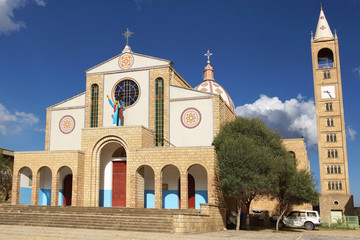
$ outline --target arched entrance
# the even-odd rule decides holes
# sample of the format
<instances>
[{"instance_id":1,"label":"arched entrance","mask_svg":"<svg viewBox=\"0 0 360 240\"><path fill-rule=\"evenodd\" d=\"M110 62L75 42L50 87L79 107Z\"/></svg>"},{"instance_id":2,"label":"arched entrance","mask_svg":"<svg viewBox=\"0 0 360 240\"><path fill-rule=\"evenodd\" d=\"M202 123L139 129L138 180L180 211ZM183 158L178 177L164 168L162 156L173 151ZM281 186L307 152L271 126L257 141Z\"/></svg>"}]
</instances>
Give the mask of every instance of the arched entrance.
<instances>
[{"instance_id":1,"label":"arched entrance","mask_svg":"<svg viewBox=\"0 0 360 240\"><path fill-rule=\"evenodd\" d=\"M38 201L38 205L51 205L51 197L52 173L49 167L43 167L41 168L40 168L37 175L40 180L39 183Z\"/></svg>"},{"instance_id":2,"label":"arched entrance","mask_svg":"<svg viewBox=\"0 0 360 240\"><path fill-rule=\"evenodd\" d=\"M154 172L152 168L149 166L145 165L140 167L139 167L136 172L136 178L137 184L136 182L137 192L136 190L137 198L137 202L136 206L138 207L151 208L155 208L155 202L154 181Z\"/></svg>"},{"instance_id":3,"label":"arched entrance","mask_svg":"<svg viewBox=\"0 0 360 240\"><path fill-rule=\"evenodd\" d=\"M66 206L71 206L72 202L72 184L73 176L74 175L70 174L66 176L63 182L64 189L63 190L63 205Z\"/></svg>"},{"instance_id":4,"label":"arched entrance","mask_svg":"<svg viewBox=\"0 0 360 240\"><path fill-rule=\"evenodd\" d=\"M179 209L180 205L180 188L179 183L180 177L180 173L177 167L173 165L166 165L162 170L162 208L175 209Z\"/></svg>"},{"instance_id":5,"label":"arched entrance","mask_svg":"<svg viewBox=\"0 0 360 240\"><path fill-rule=\"evenodd\" d=\"M189 167L188 172L188 208L191 208L200 209L200 204L204 203L208 203L208 190L207 173L206 169L202 166L198 164L196 164Z\"/></svg>"},{"instance_id":6,"label":"arched entrance","mask_svg":"<svg viewBox=\"0 0 360 240\"><path fill-rule=\"evenodd\" d=\"M190 174L188 174L188 209L195 209L195 181L194 177Z\"/></svg>"},{"instance_id":7,"label":"arched entrance","mask_svg":"<svg viewBox=\"0 0 360 240\"><path fill-rule=\"evenodd\" d=\"M101 151L100 158L100 183L99 202L99 206L108 207L126 207L126 182L127 176L126 169L127 171L126 162L126 152L124 148L120 143L116 142L110 142L103 147Z\"/></svg>"},{"instance_id":8,"label":"arched entrance","mask_svg":"<svg viewBox=\"0 0 360 240\"><path fill-rule=\"evenodd\" d=\"M32 178L33 178L31 169L27 167L24 167L20 169L18 173L19 185L19 204L24 205L31 205L32 187Z\"/></svg>"},{"instance_id":9,"label":"arched entrance","mask_svg":"<svg viewBox=\"0 0 360 240\"><path fill-rule=\"evenodd\" d=\"M58 172L59 180L59 188L58 201L58 205L71 206L72 202L72 190L73 176L72 171L69 167L65 166L60 168Z\"/></svg>"}]
</instances>

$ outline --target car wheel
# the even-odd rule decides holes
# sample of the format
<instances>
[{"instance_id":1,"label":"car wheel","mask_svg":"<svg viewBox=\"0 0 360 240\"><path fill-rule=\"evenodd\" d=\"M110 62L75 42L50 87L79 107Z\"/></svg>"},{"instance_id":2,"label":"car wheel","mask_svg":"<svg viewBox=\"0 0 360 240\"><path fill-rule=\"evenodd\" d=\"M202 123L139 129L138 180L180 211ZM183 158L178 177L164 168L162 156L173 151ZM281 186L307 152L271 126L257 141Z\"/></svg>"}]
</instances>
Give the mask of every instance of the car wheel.
<instances>
[{"instance_id":1,"label":"car wheel","mask_svg":"<svg viewBox=\"0 0 360 240\"><path fill-rule=\"evenodd\" d=\"M281 221L280 220L278 225L279 229L281 229L285 227L284 223Z\"/></svg>"},{"instance_id":2,"label":"car wheel","mask_svg":"<svg viewBox=\"0 0 360 240\"><path fill-rule=\"evenodd\" d=\"M313 230L314 228L314 224L310 222L306 222L304 225L305 229L308 230Z\"/></svg>"}]
</instances>

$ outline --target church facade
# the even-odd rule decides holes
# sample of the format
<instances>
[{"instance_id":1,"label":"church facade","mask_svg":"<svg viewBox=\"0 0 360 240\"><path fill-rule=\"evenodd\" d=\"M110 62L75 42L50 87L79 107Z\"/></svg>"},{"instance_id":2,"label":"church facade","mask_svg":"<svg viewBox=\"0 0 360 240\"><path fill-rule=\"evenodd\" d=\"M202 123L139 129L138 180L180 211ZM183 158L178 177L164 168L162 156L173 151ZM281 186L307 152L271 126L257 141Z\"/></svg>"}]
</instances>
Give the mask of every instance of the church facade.
<instances>
[{"instance_id":1,"label":"church facade","mask_svg":"<svg viewBox=\"0 0 360 240\"><path fill-rule=\"evenodd\" d=\"M82 93L48 108L46 122L45 151L15 153L12 204L65 206L122 207L178 209L200 209L204 206L221 206L225 203L217 184L216 167L216 153L212 144L214 138L220 130L221 125L236 118L234 105L229 95L214 78L214 72L209 60L211 53L204 54L208 59L203 79L194 89L173 69L171 61L136 53L135 54L127 43L122 53L86 71L86 91ZM348 173L344 116L338 43L337 35L333 35L321 8L316 34L311 40L318 136L321 187L320 210L322 215L331 216L331 220L353 213L353 198L350 194ZM298 169L311 170L304 139L284 139L283 144L296 160ZM277 203L265 197L257 197L251 205L251 209L266 210L273 214L277 212ZM303 204L300 209L312 209L311 204ZM124 35L128 38L131 34L128 30Z\"/></svg>"},{"instance_id":2,"label":"church facade","mask_svg":"<svg viewBox=\"0 0 360 240\"><path fill-rule=\"evenodd\" d=\"M122 53L86 71L86 92L80 94L48 108L47 113L45 151L33 152L16 152L15 156L12 204L121 207L170 208L199 209L202 203L219 204L219 196L215 179L216 154L211 144L222 123L233 120L236 116L234 112L234 105L224 89L214 81L212 68L209 63L205 69L204 80L195 90L173 69L171 61L134 53L127 44Z\"/></svg>"}]
</instances>

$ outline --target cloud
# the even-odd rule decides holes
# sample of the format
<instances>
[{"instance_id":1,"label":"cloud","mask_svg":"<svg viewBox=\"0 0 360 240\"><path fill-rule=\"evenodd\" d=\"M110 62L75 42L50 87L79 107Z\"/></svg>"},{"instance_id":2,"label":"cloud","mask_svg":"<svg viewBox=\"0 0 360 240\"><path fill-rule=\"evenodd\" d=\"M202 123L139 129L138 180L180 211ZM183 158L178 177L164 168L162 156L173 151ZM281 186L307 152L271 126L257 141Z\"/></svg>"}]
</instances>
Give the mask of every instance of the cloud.
<instances>
[{"instance_id":1,"label":"cloud","mask_svg":"<svg viewBox=\"0 0 360 240\"><path fill-rule=\"evenodd\" d=\"M353 72L354 72L358 75L360 76L360 66L355 68L354 67Z\"/></svg>"},{"instance_id":2,"label":"cloud","mask_svg":"<svg viewBox=\"0 0 360 240\"><path fill-rule=\"evenodd\" d=\"M152 0L132 0L134 1L136 5L138 10L141 10L141 4L143 3L147 3L149 6L152 2Z\"/></svg>"},{"instance_id":3,"label":"cloud","mask_svg":"<svg viewBox=\"0 0 360 240\"><path fill-rule=\"evenodd\" d=\"M346 132L347 130L347 135L349 136L351 140L355 140L356 134L357 136L357 131L355 131L355 130L350 127L352 126L347 126Z\"/></svg>"},{"instance_id":4,"label":"cloud","mask_svg":"<svg viewBox=\"0 0 360 240\"><path fill-rule=\"evenodd\" d=\"M11 113L4 105L0 103L0 134L5 135L10 134L14 134L22 132L24 130L34 126L39 122L39 120L35 115L31 113L17 112ZM40 129L36 127L35 127L35 129Z\"/></svg>"},{"instance_id":5,"label":"cloud","mask_svg":"<svg viewBox=\"0 0 360 240\"><path fill-rule=\"evenodd\" d=\"M25 23L21 21L17 21L13 18L15 17L14 12L17 9L24 7L29 0L0 0L0 35L5 34L7 35L11 33L11 32L18 31L22 28L25 27ZM41 6L45 6L46 4L45 0L34 0L37 5Z\"/></svg>"},{"instance_id":6,"label":"cloud","mask_svg":"<svg viewBox=\"0 0 360 240\"><path fill-rule=\"evenodd\" d=\"M271 98L262 94L259 99L254 102L254 103L236 107L236 114L243 117L252 118L256 117L261 119L265 122L267 126L275 130L279 131L284 138L299 138L304 137L308 146L314 148L317 144L317 137L316 118L315 105L313 100L304 101L305 97L300 94L295 98L283 102L277 97L273 97Z\"/></svg>"}]
</instances>

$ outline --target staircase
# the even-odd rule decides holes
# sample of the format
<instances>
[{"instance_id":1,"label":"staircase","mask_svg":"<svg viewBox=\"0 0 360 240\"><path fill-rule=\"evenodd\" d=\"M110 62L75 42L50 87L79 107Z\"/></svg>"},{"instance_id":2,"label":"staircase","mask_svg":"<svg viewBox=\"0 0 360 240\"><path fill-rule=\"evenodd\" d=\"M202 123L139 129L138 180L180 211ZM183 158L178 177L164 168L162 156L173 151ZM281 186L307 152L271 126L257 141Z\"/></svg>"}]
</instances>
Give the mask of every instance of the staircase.
<instances>
[{"instance_id":1,"label":"staircase","mask_svg":"<svg viewBox=\"0 0 360 240\"><path fill-rule=\"evenodd\" d=\"M174 232L173 220L173 216L186 214L202 216L199 210L167 209L154 209L132 208L114 208L92 207L77 207L73 206L69 207L59 206L33 206L0 204L0 224L5 225L19 225L34 226L53 227L76 228L99 229L130 231L163 232L171 233Z\"/></svg>"}]
</instances>

